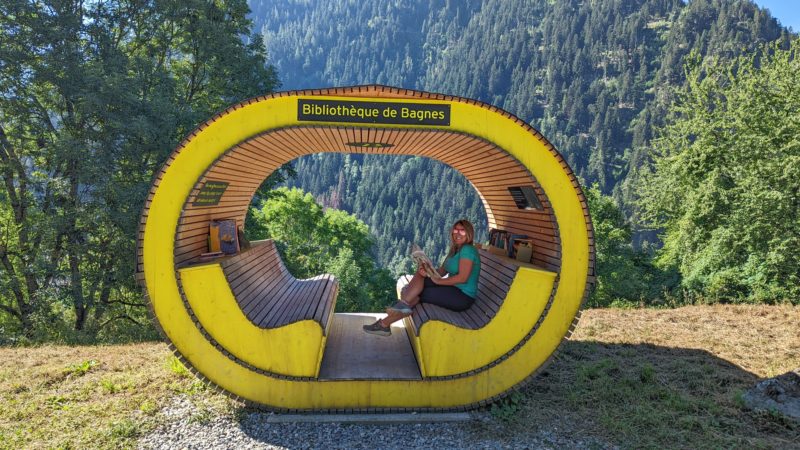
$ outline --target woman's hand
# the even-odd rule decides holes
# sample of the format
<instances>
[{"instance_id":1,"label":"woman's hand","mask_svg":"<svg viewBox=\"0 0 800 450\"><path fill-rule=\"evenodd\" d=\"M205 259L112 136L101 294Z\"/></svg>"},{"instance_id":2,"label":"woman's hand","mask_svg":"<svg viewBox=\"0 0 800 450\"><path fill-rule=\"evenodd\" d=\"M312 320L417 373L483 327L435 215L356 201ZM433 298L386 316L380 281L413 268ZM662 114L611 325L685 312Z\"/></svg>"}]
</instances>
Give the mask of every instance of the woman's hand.
<instances>
[{"instance_id":1,"label":"woman's hand","mask_svg":"<svg viewBox=\"0 0 800 450\"><path fill-rule=\"evenodd\" d=\"M416 275L423 277L427 277L428 276L424 266L422 265L420 265L417 272L416 271Z\"/></svg>"}]
</instances>

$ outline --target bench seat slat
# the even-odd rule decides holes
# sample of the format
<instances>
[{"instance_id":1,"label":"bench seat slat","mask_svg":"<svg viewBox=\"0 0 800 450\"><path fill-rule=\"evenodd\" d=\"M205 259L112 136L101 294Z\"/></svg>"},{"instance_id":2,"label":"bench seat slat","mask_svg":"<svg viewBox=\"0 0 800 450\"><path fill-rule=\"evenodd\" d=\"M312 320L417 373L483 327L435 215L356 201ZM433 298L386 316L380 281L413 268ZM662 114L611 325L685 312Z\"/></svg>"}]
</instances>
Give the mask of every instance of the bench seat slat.
<instances>
[{"instance_id":1,"label":"bench seat slat","mask_svg":"<svg viewBox=\"0 0 800 450\"><path fill-rule=\"evenodd\" d=\"M273 315L274 321L269 322L275 324L279 323L284 324L289 324L293 322L291 318L298 316L298 312L302 310L306 305L308 303L314 302L315 300L310 294L314 287L315 283L313 279L307 279L298 281L300 286L289 299L288 302L279 315Z\"/></svg>"},{"instance_id":2,"label":"bench seat slat","mask_svg":"<svg viewBox=\"0 0 800 450\"><path fill-rule=\"evenodd\" d=\"M326 329L326 334L332 320L334 302L330 300L335 298L338 294L338 281L332 278L327 284L330 288L330 290L326 290L326 294L322 296L327 300L321 303L318 307L314 317L321 323L325 323L329 325Z\"/></svg>"},{"instance_id":3,"label":"bench seat slat","mask_svg":"<svg viewBox=\"0 0 800 450\"><path fill-rule=\"evenodd\" d=\"M267 294L268 301L263 302L265 307L254 317L254 322L258 324L262 327L267 327L267 322L271 314L278 313L279 311L276 307L283 304L284 300L292 290L296 288L297 282L295 278L286 283L279 289Z\"/></svg>"},{"instance_id":4,"label":"bench seat slat","mask_svg":"<svg viewBox=\"0 0 800 450\"><path fill-rule=\"evenodd\" d=\"M232 285L237 286L241 278L253 272L252 267L266 267L276 264L275 259L276 252L274 251L267 251L255 254L253 258L249 258L246 264L242 264L237 266L233 266L231 269L223 269L228 277Z\"/></svg>"},{"instance_id":5,"label":"bench seat slat","mask_svg":"<svg viewBox=\"0 0 800 450\"><path fill-rule=\"evenodd\" d=\"M227 271L234 270L246 264L251 259L268 252L274 251L275 247L267 243L256 245L254 245L229 258L223 259L221 262L223 269Z\"/></svg>"},{"instance_id":6,"label":"bench seat slat","mask_svg":"<svg viewBox=\"0 0 800 450\"><path fill-rule=\"evenodd\" d=\"M229 280L230 285L233 292L238 295L245 295L254 288L254 283L257 283L263 274L268 273L274 270L275 265L275 261L264 261L266 262L253 267L260 267L260 270L250 270L247 272L247 276L241 275L234 280Z\"/></svg>"},{"instance_id":7,"label":"bench seat slat","mask_svg":"<svg viewBox=\"0 0 800 450\"><path fill-rule=\"evenodd\" d=\"M277 269L275 267L269 271L264 271L261 275L263 282L251 287L249 294L249 301L243 305L243 311L250 317L254 318L269 301L271 293L278 292L282 290L286 284L290 283L292 280L277 276Z\"/></svg>"},{"instance_id":8,"label":"bench seat slat","mask_svg":"<svg viewBox=\"0 0 800 450\"><path fill-rule=\"evenodd\" d=\"M291 282L291 280L280 278L269 278L269 275L265 275L267 282L263 288L255 290L251 294L248 302L242 311L256 323L256 319L264 308L268 308L271 302L272 295L283 291Z\"/></svg>"},{"instance_id":9,"label":"bench seat slat","mask_svg":"<svg viewBox=\"0 0 800 450\"><path fill-rule=\"evenodd\" d=\"M313 317L317 306L320 301L324 301L323 294L328 275L324 274L313 278L316 282L314 288L310 294L309 297L318 301L308 301L304 302L303 307L297 310L295 316L289 320L296 321L305 318Z\"/></svg>"},{"instance_id":10,"label":"bench seat slat","mask_svg":"<svg viewBox=\"0 0 800 450\"><path fill-rule=\"evenodd\" d=\"M296 280L290 291L286 292L282 299L276 304L270 314L264 320L264 327L268 328L275 327L276 324L281 323L286 324L289 322L284 322L283 319L287 313L292 313L297 306L297 299L301 297L302 291L307 287L303 280Z\"/></svg>"},{"instance_id":11,"label":"bench seat slat","mask_svg":"<svg viewBox=\"0 0 800 450\"><path fill-rule=\"evenodd\" d=\"M481 270L475 302L470 308L462 312L456 312L430 304L421 304L416 306L408 322L411 326L413 333L418 336L420 328L424 323L430 320L436 320L443 321L462 328L471 329L478 329L486 325L494 318L508 293L519 267L513 262L482 250L479 254L481 258Z\"/></svg>"},{"instance_id":12,"label":"bench seat slat","mask_svg":"<svg viewBox=\"0 0 800 450\"><path fill-rule=\"evenodd\" d=\"M332 275L322 275L304 280L298 280L291 275L282 260L273 241L269 240L262 242L255 242L252 246L236 255L222 259L220 264L236 300L245 315L255 324L263 328L275 328L302 320L315 320L320 323L326 334L329 329L338 286L337 282Z\"/></svg>"}]
</instances>

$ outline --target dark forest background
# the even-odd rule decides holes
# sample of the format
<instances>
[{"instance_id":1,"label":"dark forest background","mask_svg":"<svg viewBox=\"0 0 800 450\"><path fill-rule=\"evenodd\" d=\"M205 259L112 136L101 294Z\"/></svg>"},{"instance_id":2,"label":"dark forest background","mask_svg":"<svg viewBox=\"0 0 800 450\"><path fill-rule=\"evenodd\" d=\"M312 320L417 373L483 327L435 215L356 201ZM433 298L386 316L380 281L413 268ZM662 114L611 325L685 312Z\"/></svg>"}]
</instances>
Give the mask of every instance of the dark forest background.
<instances>
[{"instance_id":1,"label":"dark forest background","mask_svg":"<svg viewBox=\"0 0 800 450\"><path fill-rule=\"evenodd\" d=\"M555 144L584 183L597 233L598 283L590 305L673 305L702 301L798 302L800 298L800 186L800 84L797 37L749 0L570 0L288 1L40 2L9 0L0 4L0 299L0 342L140 339L154 335L143 297L132 276L136 226L151 178L172 150L195 126L232 103L271 91L362 84L384 84L475 98L508 110L534 126ZM345 281L348 309L373 308L387 301L394 275L408 269L407 246L416 241L435 256L443 254L448 226L460 216L475 221L484 240L486 221L481 204L468 182L454 170L426 158L344 155L313 155L296 161L269 182L255 200L248 231L263 237L290 236L294 222L281 214L303 215L318 230L336 229L359 243L339 246L318 262ZM293 247L289 241L280 247L291 263ZM281 183L313 194L271 187Z\"/></svg>"}]
</instances>

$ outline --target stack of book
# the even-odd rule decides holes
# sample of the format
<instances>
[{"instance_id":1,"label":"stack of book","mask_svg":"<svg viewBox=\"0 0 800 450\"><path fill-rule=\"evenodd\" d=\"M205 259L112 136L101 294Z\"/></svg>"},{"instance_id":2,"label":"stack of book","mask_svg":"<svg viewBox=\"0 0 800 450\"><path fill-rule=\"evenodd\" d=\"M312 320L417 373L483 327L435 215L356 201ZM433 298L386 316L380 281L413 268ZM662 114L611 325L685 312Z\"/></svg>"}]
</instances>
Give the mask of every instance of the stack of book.
<instances>
[{"instance_id":1,"label":"stack of book","mask_svg":"<svg viewBox=\"0 0 800 450\"><path fill-rule=\"evenodd\" d=\"M515 234L505 230L494 229L490 229L489 236L489 243L488 250L492 253L517 259L524 262L530 262L533 249L533 241L527 235L521 234Z\"/></svg>"}]
</instances>

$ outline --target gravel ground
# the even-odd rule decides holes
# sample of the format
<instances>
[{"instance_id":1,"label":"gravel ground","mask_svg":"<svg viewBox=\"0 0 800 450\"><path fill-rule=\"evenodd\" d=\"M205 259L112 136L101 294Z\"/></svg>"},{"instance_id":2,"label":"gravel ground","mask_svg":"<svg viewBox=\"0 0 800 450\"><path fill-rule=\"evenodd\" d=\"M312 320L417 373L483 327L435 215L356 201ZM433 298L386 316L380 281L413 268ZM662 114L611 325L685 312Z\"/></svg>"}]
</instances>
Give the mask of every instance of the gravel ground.
<instances>
[{"instance_id":1,"label":"gravel ground","mask_svg":"<svg viewBox=\"0 0 800 450\"><path fill-rule=\"evenodd\" d=\"M174 404L162 411L167 418L167 424L138 441L140 449L311 449L315 448L336 449L360 449L364 448L397 449L433 448L440 449L522 448L539 449L610 449L614 447L590 437L573 436L559 429L531 430L523 434L513 435L504 434L495 423L496 419L484 413L475 413L473 422L459 423L429 423L394 425L330 424L301 423L279 424L266 422L272 413L262 412L244 412L239 419L227 416L197 419L197 410L187 398L177 398Z\"/></svg>"}]
</instances>

